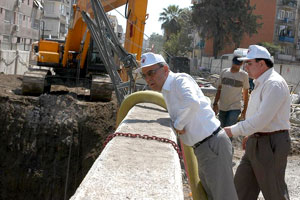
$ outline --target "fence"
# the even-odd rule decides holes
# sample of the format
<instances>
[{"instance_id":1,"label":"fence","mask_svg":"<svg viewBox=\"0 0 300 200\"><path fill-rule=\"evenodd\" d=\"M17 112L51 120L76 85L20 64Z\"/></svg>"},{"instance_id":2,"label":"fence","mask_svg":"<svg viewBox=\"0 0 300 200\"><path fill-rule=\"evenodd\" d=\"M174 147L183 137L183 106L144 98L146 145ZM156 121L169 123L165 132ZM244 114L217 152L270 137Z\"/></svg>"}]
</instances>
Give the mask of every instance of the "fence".
<instances>
[{"instance_id":1,"label":"fence","mask_svg":"<svg viewBox=\"0 0 300 200\"><path fill-rule=\"evenodd\" d=\"M29 66L29 51L11 50L1 50L0 53L0 73L9 74L15 74L22 75L28 70Z\"/></svg>"},{"instance_id":2,"label":"fence","mask_svg":"<svg viewBox=\"0 0 300 200\"><path fill-rule=\"evenodd\" d=\"M200 75L204 72L206 71L213 74L220 74L221 71L225 68L230 68L232 64L231 60L225 59L215 59L211 57L203 57L200 59L194 59L191 63L190 69L192 75ZM276 64L275 62L274 68L277 72L281 74L290 86L291 90L296 93L300 93L300 68L299 64Z\"/></svg>"},{"instance_id":3,"label":"fence","mask_svg":"<svg viewBox=\"0 0 300 200\"><path fill-rule=\"evenodd\" d=\"M29 51L31 50L31 44L23 43L15 43L0 41L0 49L3 50L14 50Z\"/></svg>"}]
</instances>

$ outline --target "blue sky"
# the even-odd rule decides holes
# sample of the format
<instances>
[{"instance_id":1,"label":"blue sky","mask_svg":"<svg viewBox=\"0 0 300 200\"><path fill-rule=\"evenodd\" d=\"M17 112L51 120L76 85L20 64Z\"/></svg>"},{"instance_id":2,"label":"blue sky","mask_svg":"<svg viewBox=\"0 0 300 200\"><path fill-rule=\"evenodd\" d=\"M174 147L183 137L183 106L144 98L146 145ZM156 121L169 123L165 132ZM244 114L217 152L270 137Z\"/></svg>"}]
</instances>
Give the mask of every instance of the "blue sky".
<instances>
[{"instance_id":1,"label":"blue sky","mask_svg":"<svg viewBox=\"0 0 300 200\"><path fill-rule=\"evenodd\" d=\"M178 5L180 9L181 8L185 8L191 6L191 0L148 0L147 11L149 15L149 17L147 21L146 20L145 30L145 34L149 36L154 32L157 33L162 34L161 26L161 22L158 21L159 15L162 11L163 13L163 8L167 8L170 5ZM122 25L125 33L126 29L126 21L118 12L114 11L113 11L109 14L116 15L118 19L118 23ZM123 16L124 14L125 7L123 6L117 9Z\"/></svg>"}]
</instances>

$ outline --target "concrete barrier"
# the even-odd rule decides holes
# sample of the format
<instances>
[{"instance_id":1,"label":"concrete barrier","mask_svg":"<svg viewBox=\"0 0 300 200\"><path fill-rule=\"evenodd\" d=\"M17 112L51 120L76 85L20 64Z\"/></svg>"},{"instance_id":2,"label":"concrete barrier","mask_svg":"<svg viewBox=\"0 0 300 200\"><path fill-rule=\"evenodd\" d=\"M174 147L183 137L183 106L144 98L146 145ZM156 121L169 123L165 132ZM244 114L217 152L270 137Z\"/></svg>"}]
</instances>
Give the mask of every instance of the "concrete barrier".
<instances>
[{"instance_id":1,"label":"concrete barrier","mask_svg":"<svg viewBox=\"0 0 300 200\"><path fill-rule=\"evenodd\" d=\"M162 199L179 200L183 199L183 194L181 170L179 157L172 145L168 143L164 143L154 140L145 140L145 139L117 136L110 141L95 162L75 193L70 200L89 199L98 200L119 199L143 199L151 200ZM176 138L169 126L170 122L168 113L162 108L156 105L148 103L143 103L135 106L131 109L116 131L117 132L137 134L154 136L166 138L176 142Z\"/></svg>"},{"instance_id":2,"label":"concrete barrier","mask_svg":"<svg viewBox=\"0 0 300 200\"><path fill-rule=\"evenodd\" d=\"M22 75L28 70L29 64L29 51L11 50L0 50L0 72L4 73L5 74L13 74Z\"/></svg>"}]
</instances>

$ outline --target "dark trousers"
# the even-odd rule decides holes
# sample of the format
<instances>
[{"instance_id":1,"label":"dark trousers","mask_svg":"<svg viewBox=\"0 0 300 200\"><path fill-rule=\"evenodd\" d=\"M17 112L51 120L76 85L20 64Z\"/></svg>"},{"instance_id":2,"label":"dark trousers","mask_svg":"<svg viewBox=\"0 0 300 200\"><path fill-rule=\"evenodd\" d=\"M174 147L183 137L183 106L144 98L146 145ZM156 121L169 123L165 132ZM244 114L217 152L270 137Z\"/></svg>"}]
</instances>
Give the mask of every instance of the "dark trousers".
<instances>
[{"instance_id":1,"label":"dark trousers","mask_svg":"<svg viewBox=\"0 0 300 200\"><path fill-rule=\"evenodd\" d=\"M219 119L221 123L221 127L225 127L233 125L237 123L239 115L240 115L241 111L242 110L234 110L224 111L220 110L219 113Z\"/></svg>"},{"instance_id":2,"label":"dark trousers","mask_svg":"<svg viewBox=\"0 0 300 200\"><path fill-rule=\"evenodd\" d=\"M240 164L237 169L234 179L235 185L239 199L240 200L257 200L260 190L266 200L289 200L288 190L285 181L285 171L287 163L287 158L290 148L290 139L288 131L284 131L273 135L256 137L250 135L246 145L245 153L241 160Z\"/></svg>"}]
</instances>

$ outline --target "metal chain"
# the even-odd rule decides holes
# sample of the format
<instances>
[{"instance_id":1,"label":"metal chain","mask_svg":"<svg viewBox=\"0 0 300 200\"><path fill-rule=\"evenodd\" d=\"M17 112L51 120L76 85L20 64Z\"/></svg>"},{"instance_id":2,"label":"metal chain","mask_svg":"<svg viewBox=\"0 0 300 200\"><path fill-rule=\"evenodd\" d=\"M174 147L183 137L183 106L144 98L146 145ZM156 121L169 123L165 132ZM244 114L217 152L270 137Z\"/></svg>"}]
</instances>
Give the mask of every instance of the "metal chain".
<instances>
[{"instance_id":1,"label":"metal chain","mask_svg":"<svg viewBox=\"0 0 300 200\"><path fill-rule=\"evenodd\" d=\"M18 56L19 63L26 67L28 70L29 66L26 62L26 61L23 60L21 56Z\"/></svg>"},{"instance_id":2,"label":"metal chain","mask_svg":"<svg viewBox=\"0 0 300 200\"><path fill-rule=\"evenodd\" d=\"M17 58L17 56L15 56L11 61L7 61L3 58L1 58L1 62L2 60L6 66L8 66L12 64Z\"/></svg>"},{"instance_id":3,"label":"metal chain","mask_svg":"<svg viewBox=\"0 0 300 200\"><path fill-rule=\"evenodd\" d=\"M180 150L179 146L173 141L167 138L160 137L154 136L144 135L138 134L126 133L116 132L114 133L109 135L106 139L103 145L103 150L110 140L112 140L114 137L119 136L134 138L139 138L147 140L154 140L165 143L170 143L177 152L180 158L182 158L182 152Z\"/></svg>"}]
</instances>

